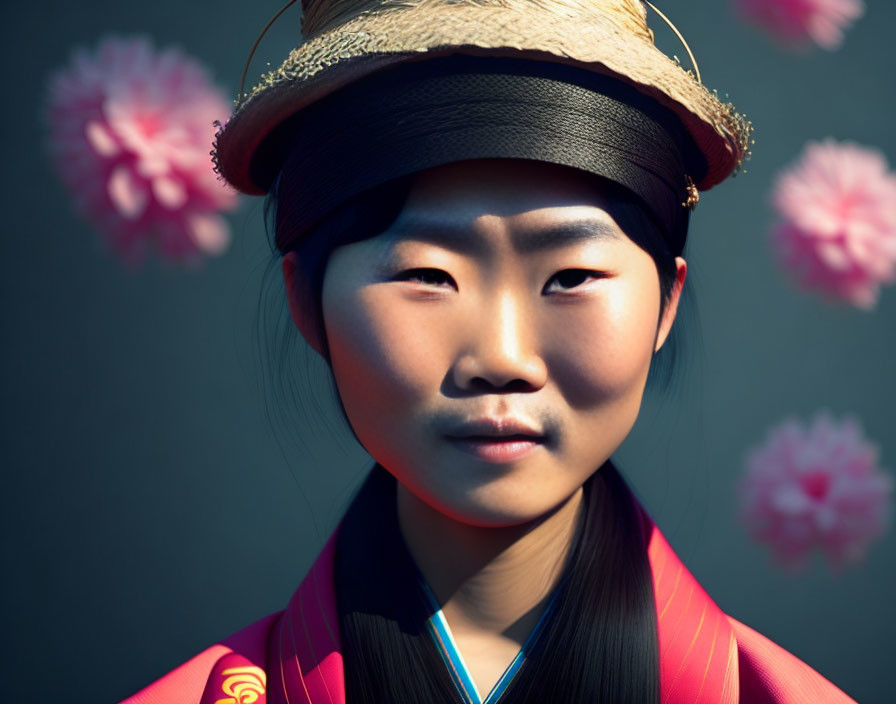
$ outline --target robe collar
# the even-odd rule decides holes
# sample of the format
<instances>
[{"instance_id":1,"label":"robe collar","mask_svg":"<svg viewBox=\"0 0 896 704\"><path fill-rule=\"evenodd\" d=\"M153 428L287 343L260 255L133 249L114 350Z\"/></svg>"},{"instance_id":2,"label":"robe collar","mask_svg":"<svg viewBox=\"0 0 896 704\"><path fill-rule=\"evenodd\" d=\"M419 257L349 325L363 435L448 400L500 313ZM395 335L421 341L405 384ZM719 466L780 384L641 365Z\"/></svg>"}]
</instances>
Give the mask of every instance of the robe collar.
<instances>
[{"instance_id":1,"label":"robe collar","mask_svg":"<svg viewBox=\"0 0 896 704\"><path fill-rule=\"evenodd\" d=\"M663 704L685 701L695 704L736 704L738 700L738 644L730 622L680 560L645 510L635 499L641 517L653 579L658 628L661 700ZM337 528L327 542L305 578L295 592L281 618L269 632L267 704L345 704L345 688L339 638L339 623L334 582Z\"/></svg>"}]
</instances>

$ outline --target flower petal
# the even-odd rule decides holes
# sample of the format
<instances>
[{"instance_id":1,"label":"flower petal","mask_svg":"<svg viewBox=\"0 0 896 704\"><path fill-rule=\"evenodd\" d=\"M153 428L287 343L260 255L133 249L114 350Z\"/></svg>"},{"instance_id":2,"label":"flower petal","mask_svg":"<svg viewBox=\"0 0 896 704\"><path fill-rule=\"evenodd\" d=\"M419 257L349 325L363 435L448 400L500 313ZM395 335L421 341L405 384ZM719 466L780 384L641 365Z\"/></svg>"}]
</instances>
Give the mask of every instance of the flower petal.
<instances>
[{"instance_id":1,"label":"flower petal","mask_svg":"<svg viewBox=\"0 0 896 704\"><path fill-rule=\"evenodd\" d=\"M224 218L214 214L205 213L190 215L187 219L187 230L194 242L204 251L213 255L221 254L228 248L230 241L230 230Z\"/></svg>"},{"instance_id":2,"label":"flower petal","mask_svg":"<svg viewBox=\"0 0 896 704\"><path fill-rule=\"evenodd\" d=\"M118 213L127 220L136 220L144 213L148 200L148 194L145 185L132 174L130 170L123 166L116 167L109 178L107 187L109 196Z\"/></svg>"}]
</instances>

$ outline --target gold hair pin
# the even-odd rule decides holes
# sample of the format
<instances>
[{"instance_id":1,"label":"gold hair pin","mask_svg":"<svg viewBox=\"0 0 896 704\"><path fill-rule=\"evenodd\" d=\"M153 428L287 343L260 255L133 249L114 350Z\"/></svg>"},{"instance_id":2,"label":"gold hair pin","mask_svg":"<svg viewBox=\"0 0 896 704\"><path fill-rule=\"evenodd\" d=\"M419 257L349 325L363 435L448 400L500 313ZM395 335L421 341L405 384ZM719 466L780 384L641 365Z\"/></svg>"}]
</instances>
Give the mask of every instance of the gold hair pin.
<instances>
[{"instance_id":1,"label":"gold hair pin","mask_svg":"<svg viewBox=\"0 0 896 704\"><path fill-rule=\"evenodd\" d=\"M687 182L686 190L687 196L686 201L682 203L682 205L692 211L696 208L700 198L699 192L694 182L690 176L686 174Z\"/></svg>"}]
</instances>

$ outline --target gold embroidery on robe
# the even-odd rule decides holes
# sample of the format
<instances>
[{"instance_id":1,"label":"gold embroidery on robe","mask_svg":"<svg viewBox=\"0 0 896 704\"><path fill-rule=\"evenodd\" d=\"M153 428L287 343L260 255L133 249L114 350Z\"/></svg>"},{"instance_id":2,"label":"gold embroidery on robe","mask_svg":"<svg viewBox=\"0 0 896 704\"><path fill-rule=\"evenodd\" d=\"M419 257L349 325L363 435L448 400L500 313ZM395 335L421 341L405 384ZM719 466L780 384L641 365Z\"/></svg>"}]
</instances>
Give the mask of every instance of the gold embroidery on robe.
<instances>
[{"instance_id":1,"label":"gold embroidery on robe","mask_svg":"<svg viewBox=\"0 0 896 704\"><path fill-rule=\"evenodd\" d=\"M223 693L229 696L217 700L214 704L253 704L258 701L261 696L265 694L266 678L265 672L261 668L254 666L227 668L221 674L227 676L221 685Z\"/></svg>"}]
</instances>

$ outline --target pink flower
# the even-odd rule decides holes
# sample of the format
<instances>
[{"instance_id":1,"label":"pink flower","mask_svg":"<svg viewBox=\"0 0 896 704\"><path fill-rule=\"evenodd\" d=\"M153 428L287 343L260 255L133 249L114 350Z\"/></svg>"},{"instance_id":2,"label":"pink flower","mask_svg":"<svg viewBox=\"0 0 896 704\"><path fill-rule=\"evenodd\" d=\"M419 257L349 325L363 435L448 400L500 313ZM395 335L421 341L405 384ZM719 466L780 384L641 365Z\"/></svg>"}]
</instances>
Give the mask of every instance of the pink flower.
<instances>
[{"instance_id":1,"label":"pink flower","mask_svg":"<svg viewBox=\"0 0 896 704\"><path fill-rule=\"evenodd\" d=\"M778 175L772 197L774 208L783 219L772 232L772 241L779 263L805 288L843 299L866 310L876 304L881 284L891 284L896 278L896 175L888 171L886 159L879 151L829 139L820 143L809 143L799 161Z\"/></svg>"},{"instance_id":2,"label":"pink flower","mask_svg":"<svg viewBox=\"0 0 896 704\"><path fill-rule=\"evenodd\" d=\"M769 431L765 444L747 453L746 473L739 482L740 521L754 540L767 544L779 565L794 572L804 568L811 550L816 546L825 552L834 570L839 572L845 565L863 560L871 542L887 529L891 517L893 477L877 468L877 448L866 441L856 420L849 417L837 424L826 411L817 414L809 426L792 419Z\"/></svg>"},{"instance_id":3,"label":"pink flower","mask_svg":"<svg viewBox=\"0 0 896 704\"><path fill-rule=\"evenodd\" d=\"M92 53L82 49L75 52L69 65L51 75L45 114L49 128L49 146L56 168L80 211L100 228L111 247L130 263L142 262L151 240L165 259L197 263L204 254L220 254L229 246L230 230L220 213L237 207L237 192L217 179L211 164L210 150L215 131L214 120L225 118L231 110L227 100L210 82L203 66L173 48L157 53L146 39L107 38Z\"/></svg>"},{"instance_id":4,"label":"pink flower","mask_svg":"<svg viewBox=\"0 0 896 704\"><path fill-rule=\"evenodd\" d=\"M864 3L860 0L735 0L735 7L746 19L758 25L782 42L791 46L804 45L811 41L828 50L836 49L842 42L844 30L864 14Z\"/></svg>"}]
</instances>

